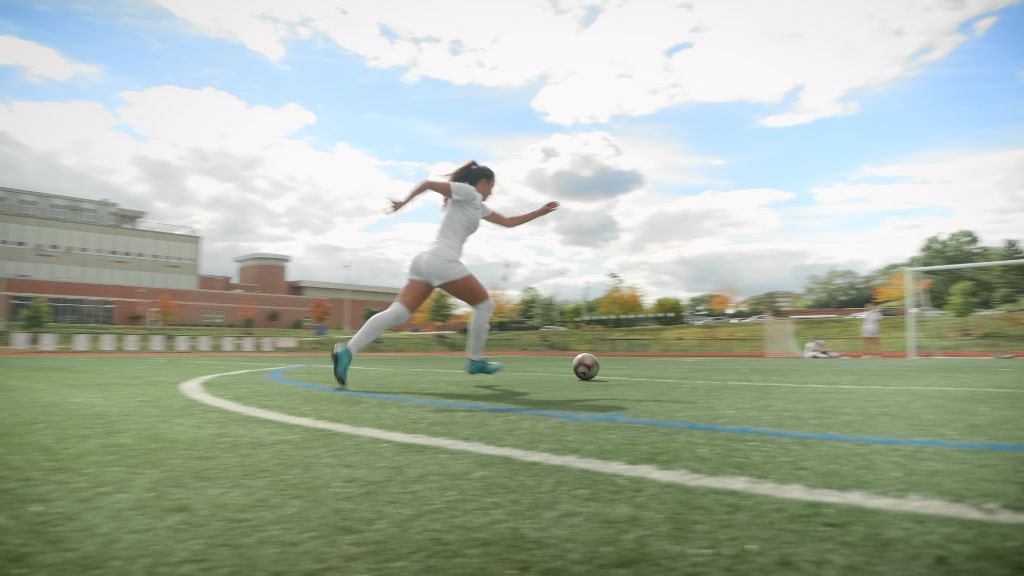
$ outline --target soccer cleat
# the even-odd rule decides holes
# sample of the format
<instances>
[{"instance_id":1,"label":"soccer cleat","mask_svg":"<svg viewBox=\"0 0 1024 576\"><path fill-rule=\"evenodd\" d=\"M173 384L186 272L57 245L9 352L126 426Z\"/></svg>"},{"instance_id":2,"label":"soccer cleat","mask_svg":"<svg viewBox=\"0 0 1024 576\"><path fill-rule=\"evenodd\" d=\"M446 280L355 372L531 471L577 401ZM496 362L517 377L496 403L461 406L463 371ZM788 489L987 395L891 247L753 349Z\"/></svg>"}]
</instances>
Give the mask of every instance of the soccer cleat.
<instances>
[{"instance_id":1,"label":"soccer cleat","mask_svg":"<svg viewBox=\"0 0 1024 576\"><path fill-rule=\"evenodd\" d=\"M492 374L501 370L502 368L502 364L495 362L489 362L485 360L475 360L469 359L467 365L467 372L470 374Z\"/></svg>"},{"instance_id":2,"label":"soccer cleat","mask_svg":"<svg viewBox=\"0 0 1024 576\"><path fill-rule=\"evenodd\" d=\"M347 370L352 360L352 354L345 344L339 342L335 344L334 348L331 355L333 364L333 370L334 376L340 387L344 388L347 387Z\"/></svg>"}]
</instances>

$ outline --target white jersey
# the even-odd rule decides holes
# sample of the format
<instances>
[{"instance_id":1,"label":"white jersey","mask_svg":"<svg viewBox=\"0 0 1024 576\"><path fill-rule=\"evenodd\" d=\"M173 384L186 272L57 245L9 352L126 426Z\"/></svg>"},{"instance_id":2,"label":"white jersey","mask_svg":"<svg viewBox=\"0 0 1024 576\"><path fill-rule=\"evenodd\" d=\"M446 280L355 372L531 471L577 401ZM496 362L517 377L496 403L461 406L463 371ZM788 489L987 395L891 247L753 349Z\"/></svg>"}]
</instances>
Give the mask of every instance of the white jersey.
<instances>
[{"instance_id":1,"label":"white jersey","mask_svg":"<svg viewBox=\"0 0 1024 576\"><path fill-rule=\"evenodd\" d=\"M865 312L861 329L861 335L864 337L877 337L879 332L879 325L882 314L878 309L873 309Z\"/></svg>"},{"instance_id":2,"label":"white jersey","mask_svg":"<svg viewBox=\"0 0 1024 576\"><path fill-rule=\"evenodd\" d=\"M451 198L436 238L424 252L445 258L460 259L465 240L478 229L480 219L493 212L483 203L482 198L475 188L465 183L450 182Z\"/></svg>"}]
</instances>

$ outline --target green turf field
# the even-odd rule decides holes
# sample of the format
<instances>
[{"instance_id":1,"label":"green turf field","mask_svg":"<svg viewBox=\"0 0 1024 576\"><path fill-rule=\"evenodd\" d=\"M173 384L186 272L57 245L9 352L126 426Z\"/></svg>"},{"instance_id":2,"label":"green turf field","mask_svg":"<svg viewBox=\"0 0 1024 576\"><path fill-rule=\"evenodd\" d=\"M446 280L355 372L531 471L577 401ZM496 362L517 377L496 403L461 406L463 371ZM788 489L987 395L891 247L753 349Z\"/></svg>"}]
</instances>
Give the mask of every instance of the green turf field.
<instances>
[{"instance_id":1,"label":"green turf field","mask_svg":"<svg viewBox=\"0 0 1024 576\"><path fill-rule=\"evenodd\" d=\"M580 383L570 374L568 357L503 356L507 369L495 376L467 376L458 357L361 355L351 372L352 392L334 392L328 359L323 355L253 356L0 356L0 574L402 574L674 574L1024 574L1024 362L1018 360L790 360L603 357L598 380ZM181 383L232 371L203 381L204 392L245 409L351 426L337 431L269 420L210 406L183 394ZM356 435L378 431L406 433L388 440ZM848 504L819 501L826 488ZM904 511L920 503L928 514Z\"/></svg>"}]
</instances>

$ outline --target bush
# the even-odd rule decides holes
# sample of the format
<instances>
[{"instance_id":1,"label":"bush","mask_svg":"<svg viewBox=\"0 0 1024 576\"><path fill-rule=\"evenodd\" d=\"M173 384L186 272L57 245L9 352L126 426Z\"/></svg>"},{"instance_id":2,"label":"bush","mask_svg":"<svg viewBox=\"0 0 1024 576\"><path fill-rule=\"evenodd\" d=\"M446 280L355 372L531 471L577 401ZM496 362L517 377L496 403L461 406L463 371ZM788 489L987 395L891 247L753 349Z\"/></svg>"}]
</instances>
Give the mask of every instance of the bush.
<instances>
[{"instance_id":1,"label":"bush","mask_svg":"<svg viewBox=\"0 0 1024 576\"><path fill-rule=\"evenodd\" d=\"M304 324L302 319L295 319L291 324L291 328L294 329L302 329Z\"/></svg>"},{"instance_id":2,"label":"bush","mask_svg":"<svg viewBox=\"0 0 1024 576\"><path fill-rule=\"evenodd\" d=\"M46 299L41 297L33 299L26 308L22 310L19 317L20 321L24 323L24 328L28 330L33 330L40 329L52 321L50 308Z\"/></svg>"}]
</instances>

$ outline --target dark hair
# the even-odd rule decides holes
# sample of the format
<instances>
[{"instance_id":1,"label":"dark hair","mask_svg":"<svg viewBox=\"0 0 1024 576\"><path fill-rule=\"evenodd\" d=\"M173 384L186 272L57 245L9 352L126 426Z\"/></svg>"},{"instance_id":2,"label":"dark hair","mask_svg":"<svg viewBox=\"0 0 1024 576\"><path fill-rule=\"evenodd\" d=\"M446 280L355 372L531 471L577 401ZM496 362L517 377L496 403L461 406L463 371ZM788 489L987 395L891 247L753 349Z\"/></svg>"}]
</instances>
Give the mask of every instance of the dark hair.
<instances>
[{"instance_id":1,"label":"dark hair","mask_svg":"<svg viewBox=\"0 0 1024 576\"><path fill-rule=\"evenodd\" d=\"M447 175L449 182L459 182L474 186L481 180L489 180L493 181L495 177L494 172L489 167L480 165L475 161L471 160L461 166L453 172Z\"/></svg>"}]
</instances>

